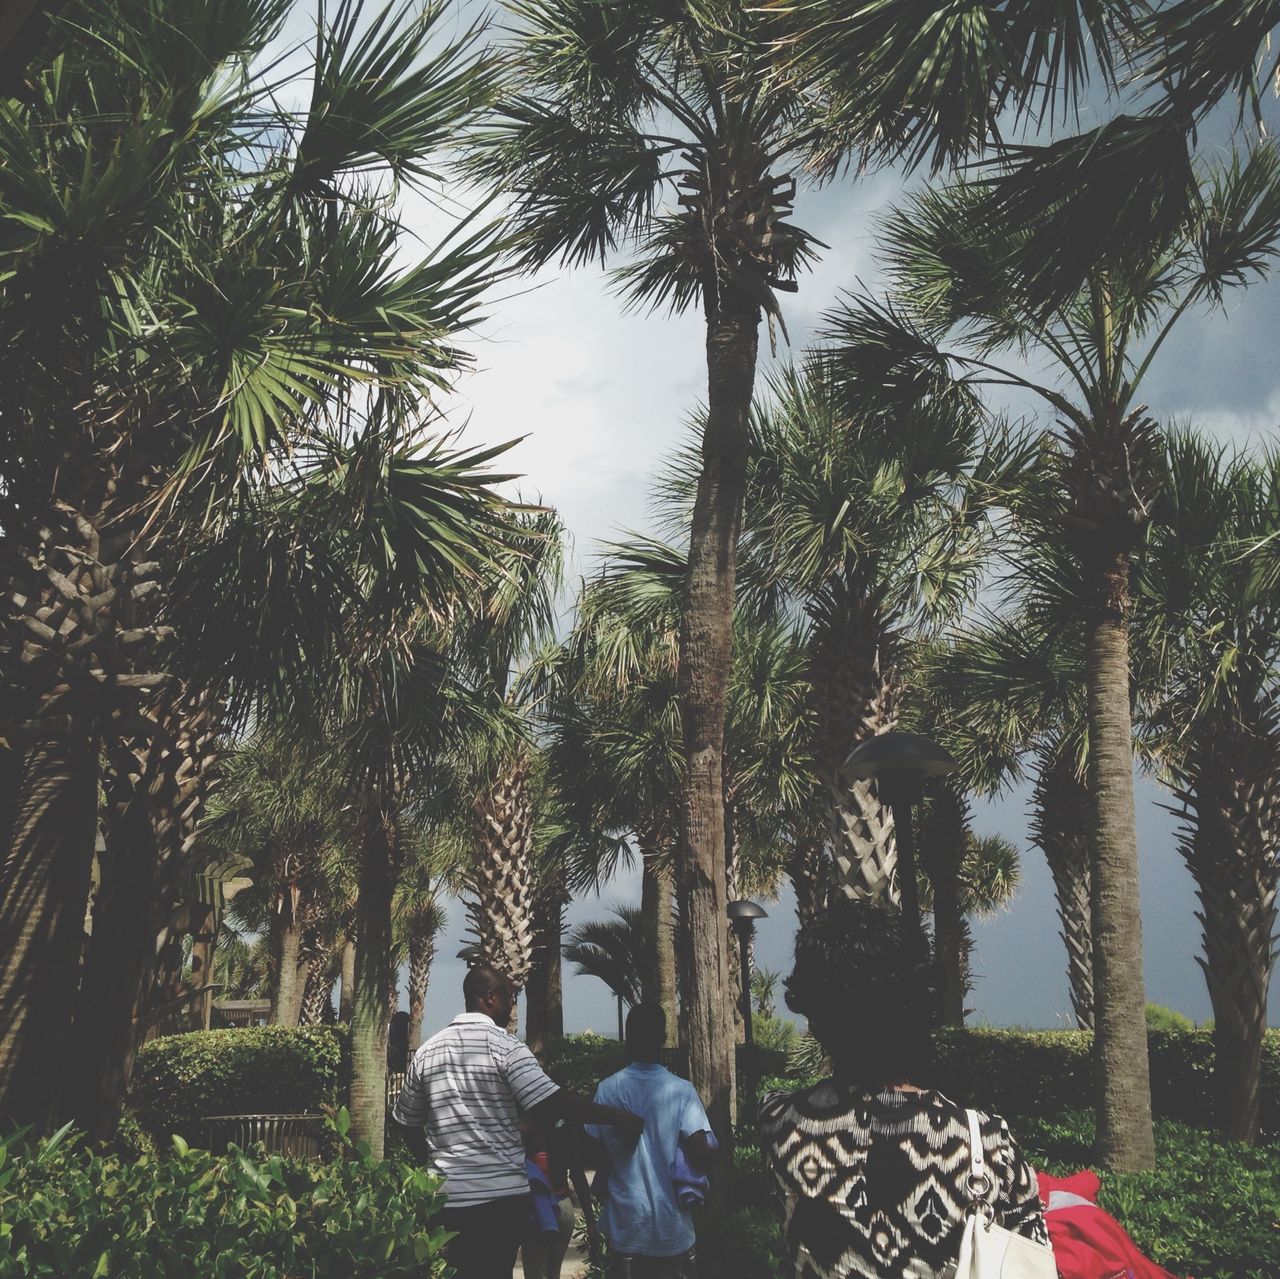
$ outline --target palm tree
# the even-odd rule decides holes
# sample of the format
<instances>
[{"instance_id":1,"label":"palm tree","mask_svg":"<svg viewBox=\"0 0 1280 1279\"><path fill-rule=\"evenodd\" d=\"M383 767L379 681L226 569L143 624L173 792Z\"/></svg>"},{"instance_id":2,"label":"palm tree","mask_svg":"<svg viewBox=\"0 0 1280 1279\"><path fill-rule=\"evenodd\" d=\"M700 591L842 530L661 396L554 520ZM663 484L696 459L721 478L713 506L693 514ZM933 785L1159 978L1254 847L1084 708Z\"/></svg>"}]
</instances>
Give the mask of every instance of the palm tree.
<instances>
[{"instance_id":1,"label":"palm tree","mask_svg":"<svg viewBox=\"0 0 1280 1279\"><path fill-rule=\"evenodd\" d=\"M802 610L807 628L808 677L816 721L815 770L826 798L838 888L849 895L892 896L895 861L891 820L871 784L846 780L841 766L856 743L898 724L903 662L911 635L954 614L976 587L992 540L990 518L996 495L1012 483L1025 459L998 430L984 440L980 413L963 397L916 406L908 430L889 420L872 400L848 402L817 360L809 375L787 372L772 382L770 399L757 413L749 466L746 526L750 536L750 583L765 594Z\"/></svg>"},{"instance_id":2,"label":"palm tree","mask_svg":"<svg viewBox=\"0 0 1280 1279\"><path fill-rule=\"evenodd\" d=\"M634 1006L643 1001L645 991L653 987L655 955L653 924L642 909L632 906L614 907L614 919L593 921L576 926L571 932L564 948L565 957L576 964L576 975L597 977L607 985L617 1000L619 1042L624 1038L624 1005Z\"/></svg>"},{"instance_id":3,"label":"palm tree","mask_svg":"<svg viewBox=\"0 0 1280 1279\"><path fill-rule=\"evenodd\" d=\"M708 389L701 472L690 531L679 673L686 766L681 779L678 875L688 921L683 930L691 1076L707 1101L718 1134L727 1139L734 1067L729 1019L721 997L728 980L724 877L723 748L735 597L735 558L743 493L745 448L761 318L781 319L775 290L790 290L813 249L813 239L788 222L808 124L802 84L770 76L777 21L769 9L737 0L677 7L654 0L512 0L517 29L509 49L510 89L497 120L476 138L472 171L512 194L514 227L525 267L533 269L555 260L577 264L627 248L637 252L616 277L629 304L685 310L699 304L705 317ZM665 210L658 203L664 190L673 198Z\"/></svg>"},{"instance_id":4,"label":"palm tree","mask_svg":"<svg viewBox=\"0 0 1280 1279\"><path fill-rule=\"evenodd\" d=\"M1157 246L1143 258L1109 258L1103 245L1087 284L1045 319L1008 276L1013 245L979 215L980 198L962 184L916 196L885 223L886 262L896 289L888 305L856 299L831 316L832 367L856 395L867 380L910 403L925 389L1013 386L1039 399L1060 425L1044 438L1043 460L1014 514L1031 539L1064 547L1070 558L1085 649L1090 793L1095 806L1093 899L1099 1157L1115 1168L1149 1168L1154 1162L1145 1038L1143 979L1133 792L1129 640L1133 562L1145 534L1162 464L1159 431L1136 398L1165 338L1190 307L1264 272L1280 232L1280 153L1266 147L1206 178L1202 218L1170 247ZM1014 351L1032 363L1032 372L999 354ZM1028 581L1029 608L1046 584ZM1045 363L1051 375L1039 381L1034 361Z\"/></svg>"},{"instance_id":5,"label":"palm tree","mask_svg":"<svg viewBox=\"0 0 1280 1279\"><path fill-rule=\"evenodd\" d=\"M3 1035L0 1041L0 1112L45 1125L57 1098L78 974L102 752L112 763L119 812L152 809L154 830L113 850L104 866L134 884L154 883L157 845L165 877L177 876L203 782L188 794L184 748L144 768L135 802L122 789L153 742L205 737L183 707L201 707L229 676L183 688L172 647L185 622L173 594L184 545L218 539L281 478L296 481L295 459L361 414L348 393L358 382L370 388L369 403L408 402L431 392L462 359L453 342L492 271L489 239L474 234L406 272L392 267L397 231L390 207L368 188L381 178L428 182L427 158L481 103L489 74L463 41L435 50L439 6L414 19L398 2L360 26L359 5L343 0L316 42L312 100L304 120L283 109L259 54L276 35L289 7L280 0L187 6L180 25L156 5L85 0L64 12L56 62L32 63L32 92L3 106L5 162L4 221L27 229L4 242L0 309L6 395L0 409L0 547L6 740L22 740L24 757L0 869ZM390 460L404 437L378 430L364 437ZM266 639L258 617L241 637L241 653ZM312 489L333 479L319 466ZM137 987L130 972L117 989Z\"/></svg>"},{"instance_id":6,"label":"palm tree","mask_svg":"<svg viewBox=\"0 0 1280 1279\"><path fill-rule=\"evenodd\" d=\"M969 622L945 644L924 656L923 669L937 733L961 763L961 771L978 794L995 794L1028 771L1024 761L1029 756L1034 780L1030 818L1030 840L1044 853L1053 879L1074 1014L1081 1029L1093 1030L1093 935L1091 914L1092 846L1089 825L1079 819L1089 803L1085 780L1087 745L1083 650L1072 622L1072 592L1067 592L1054 625L1045 627L1045 617L1016 612ZM1040 580L1070 579L1052 545L1022 542L1015 551L1024 566L1035 560Z\"/></svg>"},{"instance_id":7,"label":"palm tree","mask_svg":"<svg viewBox=\"0 0 1280 1279\"><path fill-rule=\"evenodd\" d=\"M476 743L474 772L480 780L471 801L476 849L469 886L473 896L468 912L477 943L488 961L509 977L518 992L526 986L534 949L535 845L542 764L531 738L537 678L521 677L521 666L536 668L532 660L550 633L563 570L564 528L554 511L542 510L522 518L509 550L476 607L474 623L466 641L486 689L521 728L520 734L502 741L496 753L487 740Z\"/></svg>"},{"instance_id":8,"label":"palm tree","mask_svg":"<svg viewBox=\"0 0 1280 1279\"><path fill-rule=\"evenodd\" d=\"M1178 435L1169 444L1169 481L1154 514L1152 543L1138 614L1139 648L1160 675L1147 709L1164 771L1182 805L1179 847L1195 880L1202 911L1204 969L1214 1013L1216 1127L1229 1139L1252 1143L1258 1140L1260 1074L1280 882L1274 839L1280 812L1280 686L1280 592L1257 576L1248 549L1280 536L1280 462L1275 455L1232 457L1191 434Z\"/></svg>"}]
</instances>

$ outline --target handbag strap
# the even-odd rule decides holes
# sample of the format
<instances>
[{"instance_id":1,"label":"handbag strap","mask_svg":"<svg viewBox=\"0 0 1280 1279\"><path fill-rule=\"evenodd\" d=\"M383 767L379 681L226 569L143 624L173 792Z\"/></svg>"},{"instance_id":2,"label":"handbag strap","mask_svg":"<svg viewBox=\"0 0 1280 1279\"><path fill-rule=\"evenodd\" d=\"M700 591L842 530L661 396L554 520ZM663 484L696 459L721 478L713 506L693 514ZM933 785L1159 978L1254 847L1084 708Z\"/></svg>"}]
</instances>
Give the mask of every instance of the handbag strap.
<instances>
[{"instance_id":1,"label":"handbag strap","mask_svg":"<svg viewBox=\"0 0 1280 1279\"><path fill-rule=\"evenodd\" d=\"M995 1210L989 1198L996 1185L986 1162L978 1113L971 1109L965 1109L969 1133L970 1168L965 1187L969 1197L968 1214L981 1214L989 1220L994 1220Z\"/></svg>"}]
</instances>

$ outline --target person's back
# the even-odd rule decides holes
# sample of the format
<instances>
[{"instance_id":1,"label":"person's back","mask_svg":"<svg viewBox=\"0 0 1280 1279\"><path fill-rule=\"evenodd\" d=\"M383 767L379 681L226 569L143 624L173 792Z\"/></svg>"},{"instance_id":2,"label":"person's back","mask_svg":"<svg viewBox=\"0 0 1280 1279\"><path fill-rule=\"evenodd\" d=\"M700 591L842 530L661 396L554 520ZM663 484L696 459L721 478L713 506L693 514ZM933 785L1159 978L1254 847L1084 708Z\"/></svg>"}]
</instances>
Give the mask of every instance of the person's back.
<instances>
[{"instance_id":1,"label":"person's back","mask_svg":"<svg viewBox=\"0 0 1280 1279\"><path fill-rule=\"evenodd\" d=\"M965 1109L935 1091L894 1088L850 1091L830 1078L809 1089L764 1098L759 1111L760 1138L783 1209L785 1232L796 1275L892 1277L942 1275L957 1258L968 1203L969 1131ZM992 1197L998 1225L1044 1242L1044 1228L1034 1173L1015 1145L1002 1118L979 1115L983 1147L996 1186Z\"/></svg>"},{"instance_id":2,"label":"person's back","mask_svg":"<svg viewBox=\"0 0 1280 1279\"><path fill-rule=\"evenodd\" d=\"M609 1245L611 1272L616 1275L687 1276L693 1274L695 1233L690 1210L678 1202L672 1169L681 1146L696 1168L708 1162L710 1124L695 1088L688 1082L672 1074L656 1060L665 1037L665 1022L660 1009L642 1005L633 1009L627 1025L628 1045L636 1061L599 1084L596 1102L629 1110L644 1119L644 1131L638 1143L624 1143L606 1129L590 1127L586 1131L604 1146L608 1165L607 1185L600 1215L600 1227Z\"/></svg>"},{"instance_id":3,"label":"person's back","mask_svg":"<svg viewBox=\"0 0 1280 1279\"><path fill-rule=\"evenodd\" d=\"M787 1004L803 1015L833 1064L833 1076L810 1088L763 1098L759 1111L760 1139L783 1213L792 1274L803 1279L942 1279L957 1262L970 1200L970 1132L966 1108L917 1084L928 1075L936 1004L928 944L891 909L841 899L796 939L794 972L787 983ZM978 1116L989 1181L983 1198L1000 1226L1047 1246L1048 1240L1034 1174L999 1117Z\"/></svg>"}]
</instances>

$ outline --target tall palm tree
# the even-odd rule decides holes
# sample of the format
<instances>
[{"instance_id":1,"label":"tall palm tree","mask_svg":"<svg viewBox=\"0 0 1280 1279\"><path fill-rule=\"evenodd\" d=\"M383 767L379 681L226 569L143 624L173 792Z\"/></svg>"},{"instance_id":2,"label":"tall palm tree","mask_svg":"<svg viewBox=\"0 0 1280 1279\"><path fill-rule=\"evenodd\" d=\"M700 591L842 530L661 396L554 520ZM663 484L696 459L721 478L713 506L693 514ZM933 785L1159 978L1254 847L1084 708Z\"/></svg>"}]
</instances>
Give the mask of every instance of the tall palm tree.
<instances>
[{"instance_id":1,"label":"tall palm tree","mask_svg":"<svg viewBox=\"0 0 1280 1279\"><path fill-rule=\"evenodd\" d=\"M513 544L479 600L467 642L486 689L523 728L518 736L504 740L496 753L488 740L477 742L475 772L479 782L471 801L476 849L469 886L473 896L469 908L470 923L484 956L509 977L518 992L525 987L532 964L534 943L535 849L542 764L533 741L532 723L537 692L535 656L550 634L563 571L564 529L556 513L544 509L522 518Z\"/></svg>"},{"instance_id":2,"label":"tall palm tree","mask_svg":"<svg viewBox=\"0 0 1280 1279\"><path fill-rule=\"evenodd\" d=\"M515 29L509 48L510 90L498 117L476 140L473 171L512 194L512 214L524 264L532 269L557 259L573 265L631 249L637 255L618 272L618 285L629 304L685 310L700 305L705 316L708 393L700 478L689 538L686 602L682 615L680 679L685 765L681 781L679 878L687 917L684 940L691 1076L707 1100L717 1132L727 1140L734 1065L729 1019L721 997L728 979L724 875L723 748L735 597L735 559L744 481L744 456L761 318L781 319L775 291L791 289L815 242L788 221L808 123L802 84L770 76L777 22L771 9L736 0L677 6L648 0L511 0Z\"/></svg>"},{"instance_id":3,"label":"tall palm tree","mask_svg":"<svg viewBox=\"0 0 1280 1279\"><path fill-rule=\"evenodd\" d=\"M1093 1030L1092 842L1089 824L1079 819L1090 803L1085 781L1087 750L1084 660L1078 625L1072 623L1074 592L1067 591L1053 625L1024 611L988 617L966 624L945 646L930 653L924 663L939 732L979 794L994 794L1029 770L1034 779L1030 817L1030 839L1044 854L1052 876L1074 1015L1080 1028ZM1036 560L1040 579L1070 580L1053 546L1023 541L1010 550L1025 564Z\"/></svg>"},{"instance_id":4,"label":"tall palm tree","mask_svg":"<svg viewBox=\"0 0 1280 1279\"><path fill-rule=\"evenodd\" d=\"M847 781L841 766L856 743L898 724L903 662L911 635L954 614L975 589L993 540L991 517L998 494L1013 483L1026 457L998 428L984 437L982 414L964 396L916 405L906 427L885 415L872 396L850 402L818 360L809 373L786 372L772 382L770 398L757 413L749 462L746 525L749 535L751 582L759 591L803 612L816 731L815 768L828 808L837 887L848 895L893 896L895 859L891 820L871 784Z\"/></svg>"},{"instance_id":5,"label":"tall palm tree","mask_svg":"<svg viewBox=\"0 0 1280 1279\"><path fill-rule=\"evenodd\" d=\"M653 922L642 909L632 906L614 907L614 919L593 921L576 926L571 932L564 948L565 957L576 964L576 975L597 977L607 985L617 1000L619 1041L624 1038L624 1005L634 1006L643 1000L645 991L652 988L654 981L653 967L655 956Z\"/></svg>"},{"instance_id":6,"label":"tall palm tree","mask_svg":"<svg viewBox=\"0 0 1280 1279\"><path fill-rule=\"evenodd\" d=\"M1280 463L1275 454L1230 456L1192 434L1182 434L1169 443L1169 481L1154 514L1152 545L1138 611L1139 647L1160 675L1147 709L1164 770L1182 804L1179 847L1194 878L1201 905L1205 975L1214 1012L1215 1124L1228 1139L1254 1143L1258 1138L1261 1056L1276 927L1280 865L1275 852L1280 812L1280 592L1256 575L1249 548L1280 537Z\"/></svg>"},{"instance_id":7,"label":"tall palm tree","mask_svg":"<svg viewBox=\"0 0 1280 1279\"><path fill-rule=\"evenodd\" d=\"M1147 1059L1132 768L1129 635L1134 557L1142 545L1162 466L1159 431L1136 398L1165 338L1191 306L1266 272L1280 232L1280 154L1268 146L1205 177L1202 217L1170 246L1156 244L1145 257L1115 258L1100 244L1093 272L1078 292L1045 319L1008 276L1014 244L980 215L981 197L964 184L920 194L886 221L886 262L896 289L888 305L857 298L832 315L833 366L855 391L869 378L912 401L925 388L1012 385L1037 398L1059 423L1056 432L1046 433L1041 467L1014 511L1022 527L1069 552L1085 649L1090 795L1095 806L1093 903L1099 1156L1112 1168L1146 1168L1154 1165ZM1043 583L1025 584L1032 603ZM1016 351L1033 367L1001 356Z\"/></svg>"},{"instance_id":8,"label":"tall palm tree","mask_svg":"<svg viewBox=\"0 0 1280 1279\"><path fill-rule=\"evenodd\" d=\"M6 740L22 740L24 759L0 867L1 977L0 1112L45 1125L55 1105L76 989L102 753L112 762L120 812L153 809L155 831L122 841L103 865L138 885L152 882L156 840L172 873L188 834L173 815L193 812L185 786L186 750L168 751L154 780L128 760L193 731L173 710L216 690L228 675L184 689L170 648L182 624L173 595L184 545L216 538L283 476L295 479L294 458L358 412L348 393L358 382L386 400L428 395L462 359L453 341L487 278L493 250L475 234L405 272L392 266L397 230L390 208L367 188L381 178L429 182L428 158L483 99L488 73L464 41L435 49L439 6L414 17L398 2L362 24L358 4L342 2L316 41L312 100L304 119L283 108L258 54L275 38L289 8L279 0L186 6L181 25L160 5L82 0L63 9L57 60L32 63L32 92L3 104L4 221L26 230L4 242L0 304L5 396L0 408L0 547ZM391 456L402 438L378 431L365 438ZM251 648L266 638L257 619L241 639ZM141 776L133 808L122 788Z\"/></svg>"}]
</instances>

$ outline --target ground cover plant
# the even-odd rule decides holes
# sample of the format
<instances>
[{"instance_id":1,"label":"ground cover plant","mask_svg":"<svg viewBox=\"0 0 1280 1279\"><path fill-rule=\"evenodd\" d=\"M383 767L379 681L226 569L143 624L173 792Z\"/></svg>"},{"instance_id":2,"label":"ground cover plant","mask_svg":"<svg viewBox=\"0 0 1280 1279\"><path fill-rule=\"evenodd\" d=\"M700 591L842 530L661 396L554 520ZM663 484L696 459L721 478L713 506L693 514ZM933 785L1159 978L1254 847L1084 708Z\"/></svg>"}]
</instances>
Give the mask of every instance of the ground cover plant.
<instances>
[{"instance_id":1,"label":"ground cover plant","mask_svg":"<svg viewBox=\"0 0 1280 1279\"><path fill-rule=\"evenodd\" d=\"M123 1155L91 1147L69 1128L33 1144L16 1135L0 1141L0 1279L64 1279L71 1275L100 1279L162 1279L181 1274L222 1279L392 1279L443 1274L444 1232L430 1223L441 1202L438 1180L410 1164L372 1159L365 1144L353 1145L347 1138L351 1117L341 1109L332 1124L343 1150L334 1160L291 1160L233 1148L217 1157L174 1137L167 1154Z\"/></svg>"}]
</instances>

